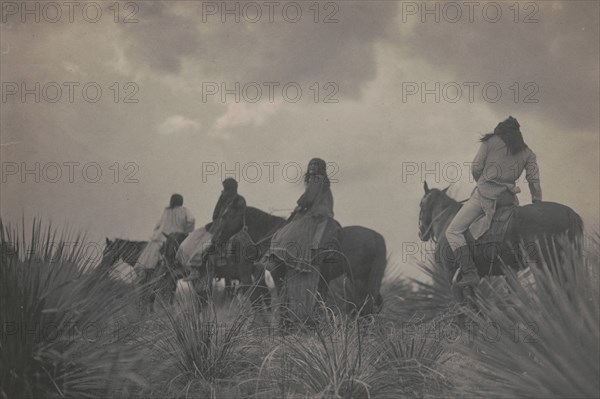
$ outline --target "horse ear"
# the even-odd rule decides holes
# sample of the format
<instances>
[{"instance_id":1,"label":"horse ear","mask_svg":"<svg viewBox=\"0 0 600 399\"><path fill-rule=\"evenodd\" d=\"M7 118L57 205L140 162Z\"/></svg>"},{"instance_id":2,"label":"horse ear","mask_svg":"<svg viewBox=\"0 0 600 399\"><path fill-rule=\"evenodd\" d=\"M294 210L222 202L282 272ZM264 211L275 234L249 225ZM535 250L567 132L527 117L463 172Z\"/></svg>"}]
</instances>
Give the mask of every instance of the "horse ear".
<instances>
[{"instance_id":1,"label":"horse ear","mask_svg":"<svg viewBox=\"0 0 600 399\"><path fill-rule=\"evenodd\" d=\"M442 191L443 193L447 193L447 192L450 187L450 184L449 186L443 189Z\"/></svg>"},{"instance_id":2,"label":"horse ear","mask_svg":"<svg viewBox=\"0 0 600 399\"><path fill-rule=\"evenodd\" d=\"M111 242L107 236L106 238L106 244L108 247L111 243Z\"/></svg>"},{"instance_id":3,"label":"horse ear","mask_svg":"<svg viewBox=\"0 0 600 399\"><path fill-rule=\"evenodd\" d=\"M424 188L425 194L428 194L430 191L429 187L426 181L424 183Z\"/></svg>"}]
</instances>

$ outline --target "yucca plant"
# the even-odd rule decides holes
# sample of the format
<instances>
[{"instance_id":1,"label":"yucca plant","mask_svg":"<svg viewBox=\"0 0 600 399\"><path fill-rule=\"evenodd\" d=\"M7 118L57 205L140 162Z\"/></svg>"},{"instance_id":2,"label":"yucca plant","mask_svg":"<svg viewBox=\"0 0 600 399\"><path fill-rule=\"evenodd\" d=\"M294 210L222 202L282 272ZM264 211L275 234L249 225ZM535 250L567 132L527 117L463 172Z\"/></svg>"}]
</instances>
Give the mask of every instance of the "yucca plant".
<instances>
[{"instance_id":1,"label":"yucca plant","mask_svg":"<svg viewBox=\"0 0 600 399\"><path fill-rule=\"evenodd\" d=\"M597 233L592 240L593 248L587 250L585 258L581 257L578 250L572 246L562 245L565 251L560 254L556 253L553 259L542 267L530 269L535 279L535 285L523 285L515 274L506 269L508 286L487 297L478 297L478 303L483 313L471 316L476 326L474 347L462 347L461 351L479 361L472 371L489 381L489 385L477 387L478 394L488 397L544 397L595 398L600 396L599 374L600 309L598 271L600 256Z\"/></svg>"},{"instance_id":2,"label":"yucca plant","mask_svg":"<svg viewBox=\"0 0 600 399\"><path fill-rule=\"evenodd\" d=\"M106 272L94 268L92 262L85 254L86 241L84 236L65 229L60 233L49 224L44 228L40 220L35 220L26 235L25 221L18 230L6 225L0 219L0 291L2 338L0 342L0 397L59 397L90 398L116 396L144 383L135 372L140 358L140 348L122 337L130 298L119 283L111 279Z\"/></svg>"},{"instance_id":3,"label":"yucca plant","mask_svg":"<svg viewBox=\"0 0 600 399\"><path fill-rule=\"evenodd\" d=\"M207 396L215 385L224 381L231 381L233 377L253 366L249 354L252 348L248 339L248 329L249 319L246 313L240 310L235 311L230 316L221 318L222 309L218 309L212 301L202 307L192 295L183 295L175 304L155 320L157 335L151 342L154 347L158 349L158 357L165 363L165 367L172 368L174 372L166 391L171 395L178 396L190 391L191 387L195 385L200 387L200 396Z\"/></svg>"},{"instance_id":4,"label":"yucca plant","mask_svg":"<svg viewBox=\"0 0 600 399\"><path fill-rule=\"evenodd\" d=\"M361 332L361 326L357 319L341 316L332 310L324 307L329 313L329 321L327 325L322 324L309 333L283 335L274 337L278 345L264 358L261 379L270 383L260 393L260 397L270 396L291 397L298 395L321 398L348 398L369 397L371 388L368 381L372 376L372 363L375 352L367 349L367 340Z\"/></svg>"},{"instance_id":5,"label":"yucca plant","mask_svg":"<svg viewBox=\"0 0 600 399\"><path fill-rule=\"evenodd\" d=\"M443 363L442 357L446 349L446 343L439 333L441 329L433 323L426 324L422 323L412 328L404 328L399 329L393 328L387 331L381 330L376 338L378 343L376 347L377 357L374 363L376 369L387 382L388 391L402 397L422 397L426 394L442 394L449 385L448 381L439 370L439 366Z\"/></svg>"},{"instance_id":6,"label":"yucca plant","mask_svg":"<svg viewBox=\"0 0 600 399\"><path fill-rule=\"evenodd\" d=\"M440 362L444 343L415 333L401 334L394 326L390 329L375 319L368 321L340 314L330 309L325 309L329 314L328 321L323 321L311 331L283 336L275 340L277 344L265 357L256 386L255 397L271 397L356 398L422 397L427 393L440 392L447 384L437 366Z\"/></svg>"},{"instance_id":7,"label":"yucca plant","mask_svg":"<svg viewBox=\"0 0 600 399\"><path fill-rule=\"evenodd\" d=\"M451 318L462 311L460 306L456 303L447 273L441 266L435 263L432 258L416 264L426 277L425 281L412 278L405 278L401 275L388 276L384 281L382 289L384 300L384 308L383 317L390 321L405 323L410 322L427 322L437 318L444 317Z\"/></svg>"}]
</instances>

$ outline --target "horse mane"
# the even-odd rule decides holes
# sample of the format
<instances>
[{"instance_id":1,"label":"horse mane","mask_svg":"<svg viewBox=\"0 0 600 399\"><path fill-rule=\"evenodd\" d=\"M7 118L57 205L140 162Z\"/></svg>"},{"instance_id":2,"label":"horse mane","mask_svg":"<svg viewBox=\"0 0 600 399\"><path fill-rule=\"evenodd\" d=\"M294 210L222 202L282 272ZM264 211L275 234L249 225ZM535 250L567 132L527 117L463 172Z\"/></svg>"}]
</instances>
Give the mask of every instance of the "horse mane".
<instances>
[{"instance_id":1,"label":"horse mane","mask_svg":"<svg viewBox=\"0 0 600 399\"><path fill-rule=\"evenodd\" d=\"M136 241L120 238L114 238L105 249L101 263L103 263L107 254L112 254L114 258L112 266L116 260L120 259L132 266L134 266L148 242L146 241Z\"/></svg>"},{"instance_id":2,"label":"horse mane","mask_svg":"<svg viewBox=\"0 0 600 399\"><path fill-rule=\"evenodd\" d=\"M255 207L247 206L246 211L246 217L250 220L267 220L270 222L280 222L285 220L284 218L273 215L263 211Z\"/></svg>"},{"instance_id":3,"label":"horse mane","mask_svg":"<svg viewBox=\"0 0 600 399\"><path fill-rule=\"evenodd\" d=\"M452 207L457 210L462 207L462 202L457 200L451 196L444 190L440 190L435 188L430 190L430 194L434 194L437 198L436 199L436 204L441 204L444 209Z\"/></svg>"},{"instance_id":4,"label":"horse mane","mask_svg":"<svg viewBox=\"0 0 600 399\"><path fill-rule=\"evenodd\" d=\"M250 229L249 233L254 240L258 240L273 232L275 228L282 225L286 219L268 213L254 207L246 206L246 223L249 227L254 225L255 229Z\"/></svg>"},{"instance_id":5,"label":"horse mane","mask_svg":"<svg viewBox=\"0 0 600 399\"><path fill-rule=\"evenodd\" d=\"M139 241L126 239L120 238L115 238L109 241L114 244L118 243L121 244L140 245L145 244L149 241Z\"/></svg>"}]
</instances>

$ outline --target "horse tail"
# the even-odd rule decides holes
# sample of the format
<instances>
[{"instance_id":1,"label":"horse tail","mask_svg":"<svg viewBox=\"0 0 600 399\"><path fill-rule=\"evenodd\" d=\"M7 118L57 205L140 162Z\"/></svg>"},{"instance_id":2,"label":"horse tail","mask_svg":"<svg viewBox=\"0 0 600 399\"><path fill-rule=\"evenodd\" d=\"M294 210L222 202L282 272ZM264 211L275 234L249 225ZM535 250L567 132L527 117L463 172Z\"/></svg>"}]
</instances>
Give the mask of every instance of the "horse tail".
<instances>
[{"instance_id":1,"label":"horse tail","mask_svg":"<svg viewBox=\"0 0 600 399\"><path fill-rule=\"evenodd\" d=\"M373 251L374 251L367 283L367 294L370 295L369 302L373 301L371 305L375 305L376 309L382 307L382 298L380 292L382 282L387 264L387 252L385 240L379 233L373 231L374 241Z\"/></svg>"},{"instance_id":2,"label":"horse tail","mask_svg":"<svg viewBox=\"0 0 600 399\"><path fill-rule=\"evenodd\" d=\"M584 226L582 218L575 211L571 210L568 217L569 222L567 234L568 239L571 244L573 244L575 249L578 254L581 254L582 251Z\"/></svg>"}]
</instances>

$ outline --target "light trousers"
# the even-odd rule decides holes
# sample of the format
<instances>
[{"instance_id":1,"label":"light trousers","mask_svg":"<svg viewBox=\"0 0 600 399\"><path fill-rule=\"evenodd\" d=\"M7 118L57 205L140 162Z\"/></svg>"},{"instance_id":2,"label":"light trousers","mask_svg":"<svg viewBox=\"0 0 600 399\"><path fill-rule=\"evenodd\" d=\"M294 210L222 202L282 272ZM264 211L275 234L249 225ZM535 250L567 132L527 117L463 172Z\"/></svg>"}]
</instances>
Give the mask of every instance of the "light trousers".
<instances>
[{"instance_id":1,"label":"light trousers","mask_svg":"<svg viewBox=\"0 0 600 399\"><path fill-rule=\"evenodd\" d=\"M480 195L478 190L476 189L469 200L465 203L456 215L446 230L446 238L453 252L460 247L467 245L466 239L464 235L474 221L482 215L486 214L486 210L493 209L495 204L494 200L486 198Z\"/></svg>"}]
</instances>

